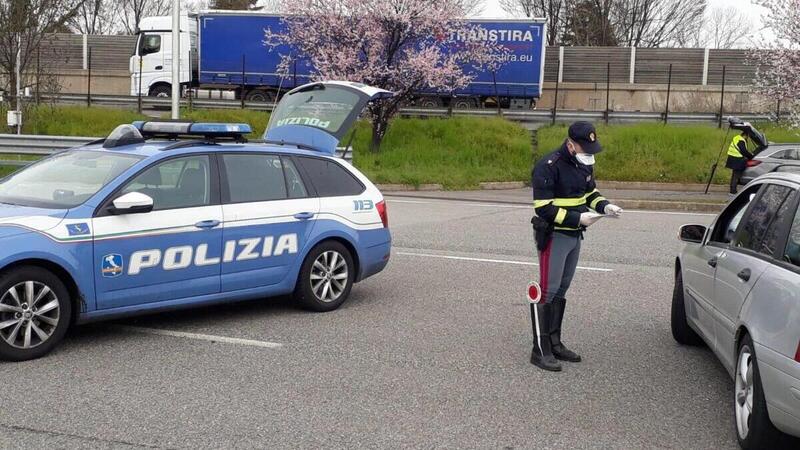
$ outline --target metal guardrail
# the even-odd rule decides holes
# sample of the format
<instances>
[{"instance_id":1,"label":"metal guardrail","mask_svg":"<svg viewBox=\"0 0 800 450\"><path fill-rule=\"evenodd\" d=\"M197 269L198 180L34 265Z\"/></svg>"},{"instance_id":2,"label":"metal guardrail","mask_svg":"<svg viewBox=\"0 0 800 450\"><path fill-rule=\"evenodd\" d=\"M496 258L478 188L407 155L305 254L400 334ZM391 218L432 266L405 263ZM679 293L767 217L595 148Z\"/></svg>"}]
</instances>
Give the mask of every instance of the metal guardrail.
<instances>
[{"instance_id":1,"label":"metal guardrail","mask_svg":"<svg viewBox=\"0 0 800 450\"><path fill-rule=\"evenodd\" d=\"M417 108L402 108L399 113L402 117L439 117L460 116L493 117L498 115L498 110L493 108L479 109ZM505 119L526 123L547 123L553 121L553 114L551 110L526 110L504 109L501 114ZM625 112L609 111L607 121L617 123L646 122L656 122L665 120L662 112ZM207 109L242 109L242 100L183 98L180 106ZM91 95L91 104L101 106L112 106L134 108L138 106L139 97L133 96ZM667 119L671 123L717 123L719 119L718 113L692 113L670 112ZM605 111L580 111L558 110L555 118L555 122L570 122L578 120L606 121ZM87 96L82 94L41 94L42 100L63 104L87 104ZM141 97L142 107L146 109L161 109L168 110L171 106L170 98ZM244 101L244 108L261 111L270 111L274 108L272 103ZM742 113L734 115L748 121L768 121L772 118L764 114Z\"/></svg>"},{"instance_id":2,"label":"metal guardrail","mask_svg":"<svg viewBox=\"0 0 800 450\"><path fill-rule=\"evenodd\" d=\"M0 158L0 166L12 166L23 167L31 164L35 160L21 160L7 159L9 155L36 156L47 156L63 150L84 145L90 142L98 140L100 138L88 137L48 136L32 135L20 135L0 134ZM350 147L344 157L345 161L352 162L352 147ZM337 150L337 156L341 158L344 152L344 148L340 146Z\"/></svg>"}]
</instances>

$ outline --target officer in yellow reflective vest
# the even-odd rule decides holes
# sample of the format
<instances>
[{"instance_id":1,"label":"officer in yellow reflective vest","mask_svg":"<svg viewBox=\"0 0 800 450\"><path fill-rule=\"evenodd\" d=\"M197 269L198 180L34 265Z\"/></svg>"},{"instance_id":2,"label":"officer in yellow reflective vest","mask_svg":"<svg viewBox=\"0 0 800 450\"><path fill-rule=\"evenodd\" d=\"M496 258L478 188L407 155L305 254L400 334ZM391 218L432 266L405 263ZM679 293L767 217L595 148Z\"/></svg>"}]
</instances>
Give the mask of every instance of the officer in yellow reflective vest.
<instances>
[{"instance_id":1,"label":"officer in yellow reflective vest","mask_svg":"<svg viewBox=\"0 0 800 450\"><path fill-rule=\"evenodd\" d=\"M736 194L738 190L738 185L743 173L747 166L747 161L753 158L753 154L748 149L746 132L742 131L741 135L735 135L728 149L727 155L726 167L732 170L730 185L730 194Z\"/></svg>"},{"instance_id":2,"label":"officer in yellow reflective vest","mask_svg":"<svg viewBox=\"0 0 800 450\"><path fill-rule=\"evenodd\" d=\"M561 329L566 303L565 296L576 270L584 230L604 215L620 216L623 212L621 208L608 202L597 190L593 173L594 155L602 150L592 124L587 122L575 122L569 128L568 137L559 149L543 157L533 168L532 179L535 215L532 220L540 265L541 300L536 304L530 304L534 338L531 363L545 370L561 371L560 361L581 362L581 357L566 347L561 340Z\"/></svg>"}]
</instances>

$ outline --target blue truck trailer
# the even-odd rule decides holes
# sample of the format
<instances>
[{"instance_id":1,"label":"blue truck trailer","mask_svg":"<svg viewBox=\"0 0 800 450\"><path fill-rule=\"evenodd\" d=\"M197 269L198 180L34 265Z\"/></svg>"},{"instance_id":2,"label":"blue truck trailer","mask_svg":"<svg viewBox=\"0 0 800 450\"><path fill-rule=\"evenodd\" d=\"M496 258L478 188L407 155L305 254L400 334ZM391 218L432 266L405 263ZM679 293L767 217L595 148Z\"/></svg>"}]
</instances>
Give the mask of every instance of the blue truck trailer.
<instances>
[{"instance_id":1,"label":"blue truck trailer","mask_svg":"<svg viewBox=\"0 0 800 450\"><path fill-rule=\"evenodd\" d=\"M314 70L309 61L302 58L291 45L265 46L265 29L278 33L285 29L285 16L242 12L209 11L185 18L181 23L181 54L182 66L181 83L184 87L229 90L249 101L273 101L276 95L308 82ZM532 108L542 92L545 44L545 24L543 20L473 19L468 22L480 25L480 32L468 36L452 35L456 39L482 39L495 41L508 49L505 60L498 72L469 70L476 76L468 86L452 92L420 91L413 100L415 105L428 107L447 106L466 108L493 105L498 97L503 107ZM171 91L169 65L171 58L170 39L171 21L170 17L151 17L142 20L136 50L131 60L132 94L138 96L140 83L142 95L168 96ZM277 67L283 55L293 55L295 60L288 74L278 73Z\"/></svg>"}]
</instances>

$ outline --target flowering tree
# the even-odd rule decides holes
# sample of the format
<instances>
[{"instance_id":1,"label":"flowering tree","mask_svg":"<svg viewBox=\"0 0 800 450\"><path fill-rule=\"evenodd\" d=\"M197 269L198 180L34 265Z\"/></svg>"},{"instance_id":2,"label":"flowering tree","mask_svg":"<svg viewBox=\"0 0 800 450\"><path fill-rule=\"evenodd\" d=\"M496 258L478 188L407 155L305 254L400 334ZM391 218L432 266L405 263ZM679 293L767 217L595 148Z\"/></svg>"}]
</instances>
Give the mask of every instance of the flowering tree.
<instances>
[{"instance_id":1,"label":"flowering tree","mask_svg":"<svg viewBox=\"0 0 800 450\"><path fill-rule=\"evenodd\" d=\"M286 31L281 34L265 29L265 45L274 47L279 44L289 44L298 51L298 55L283 55L281 70L287 73L293 58L306 57L313 67L315 78L356 81L395 92L395 97L368 106L372 122L371 150L377 151L388 127L389 120L415 91L426 90L449 91L466 86L474 77L471 71L481 68L494 68L505 55L505 49L459 17L465 16L466 0L300 0L292 4L292 16L286 19Z\"/></svg>"},{"instance_id":2,"label":"flowering tree","mask_svg":"<svg viewBox=\"0 0 800 450\"><path fill-rule=\"evenodd\" d=\"M786 102L786 106L791 114L791 121L795 127L800 126L800 113L797 109L797 102L800 97L800 0L756 0L755 3L768 9L768 13L765 18L765 26L772 29L776 36L774 41L760 43L759 47L769 49L765 51L761 50L753 52L753 57L759 68L757 72L755 83L758 90L767 97L777 101Z\"/></svg>"}]
</instances>

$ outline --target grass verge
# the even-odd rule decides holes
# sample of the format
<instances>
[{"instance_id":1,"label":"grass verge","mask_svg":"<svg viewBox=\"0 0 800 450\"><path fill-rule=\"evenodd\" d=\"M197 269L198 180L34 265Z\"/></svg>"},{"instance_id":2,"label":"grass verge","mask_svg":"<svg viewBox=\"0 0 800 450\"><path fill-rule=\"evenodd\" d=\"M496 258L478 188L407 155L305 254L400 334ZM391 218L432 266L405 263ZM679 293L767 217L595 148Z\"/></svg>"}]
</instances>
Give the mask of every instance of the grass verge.
<instances>
[{"instance_id":1,"label":"grass verge","mask_svg":"<svg viewBox=\"0 0 800 450\"><path fill-rule=\"evenodd\" d=\"M702 183L707 181L712 164L724 146L726 151L733 135L712 126L695 125L689 126L641 123L629 125L597 125L598 138L604 147L604 152L597 156L595 172L598 180ZM567 125L557 125L539 129L537 158L560 146L567 134ZM767 125L761 127L771 142L800 142L800 137L795 130ZM731 173L724 167L724 150L713 182L725 184L729 179Z\"/></svg>"}]
</instances>

